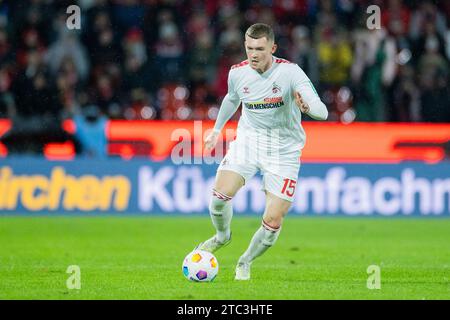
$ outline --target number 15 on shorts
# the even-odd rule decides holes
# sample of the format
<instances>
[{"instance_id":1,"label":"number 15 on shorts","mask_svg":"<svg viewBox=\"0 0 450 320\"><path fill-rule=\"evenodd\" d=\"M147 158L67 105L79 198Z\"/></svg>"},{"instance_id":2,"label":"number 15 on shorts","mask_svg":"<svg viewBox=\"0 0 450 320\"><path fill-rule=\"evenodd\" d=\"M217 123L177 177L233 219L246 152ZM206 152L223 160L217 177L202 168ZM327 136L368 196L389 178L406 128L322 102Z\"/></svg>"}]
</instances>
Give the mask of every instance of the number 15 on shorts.
<instances>
[{"instance_id":1,"label":"number 15 on shorts","mask_svg":"<svg viewBox=\"0 0 450 320\"><path fill-rule=\"evenodd\" d=\"M292 197L294 195L295 191L296 181L287 178L283 180L284 182L284 184L281 193L287 195L288 197Z\"/></svg>"}]
</instances>

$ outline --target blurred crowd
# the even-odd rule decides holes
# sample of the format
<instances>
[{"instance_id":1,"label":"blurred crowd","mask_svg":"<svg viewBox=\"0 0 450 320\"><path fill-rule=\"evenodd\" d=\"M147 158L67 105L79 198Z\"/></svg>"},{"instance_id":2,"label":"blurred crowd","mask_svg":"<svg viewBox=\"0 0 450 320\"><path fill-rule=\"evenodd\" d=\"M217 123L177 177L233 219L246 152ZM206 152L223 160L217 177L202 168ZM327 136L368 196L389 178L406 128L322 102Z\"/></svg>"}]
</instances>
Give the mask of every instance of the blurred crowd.
<instances>
[{"instance_id":1,"label":"blurred crowd","mask_svg":"<svg viewBox=\"0 0 450 320\"><path fill-rule=\"evenodd\" d=\"M230 66L245 59L243 42L245 29L254 22L268 23L274 27L278 49L275 55L299 64L311 79L330 112L330 120L348 123L355 121L450 122L449 62L450 58L450 1L354 0L258 0L254 1L218 0L78 0L0 0L0 118L12 118L17 126L38 127L45 123L50 126L59 120L84 115L88 118L133 119L215 119L221 100L227 92L227 77ZM71 30L65 25L70 14L65 10L75 3L81 8L81 29ZM366 20L371 16L365 11L369 5L379 5L381 29L368 30Z\"/></svg>"}]
</instances>

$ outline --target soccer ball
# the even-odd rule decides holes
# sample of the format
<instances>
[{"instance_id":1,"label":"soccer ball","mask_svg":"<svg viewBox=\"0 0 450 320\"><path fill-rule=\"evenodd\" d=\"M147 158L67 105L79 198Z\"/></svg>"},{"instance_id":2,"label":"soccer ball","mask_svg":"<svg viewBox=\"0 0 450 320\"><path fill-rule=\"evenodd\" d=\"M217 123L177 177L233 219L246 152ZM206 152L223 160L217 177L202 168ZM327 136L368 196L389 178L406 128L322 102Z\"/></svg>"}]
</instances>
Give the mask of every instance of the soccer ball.
<instances>
[{"instance_id":1,"label":"soccer ball","mask_svg":"<svg viewBox=\"0 0 450 320\"><path fill-rule=\"evenodd\" d=\"M214 280L218 273L219 267L218 261L215 256L211 253L206 251L200 250L194 250L187 255L184 260L182 266L182 271L184 275L188 280L198 282L209 282Z\"/></svg>"}]
</instances>

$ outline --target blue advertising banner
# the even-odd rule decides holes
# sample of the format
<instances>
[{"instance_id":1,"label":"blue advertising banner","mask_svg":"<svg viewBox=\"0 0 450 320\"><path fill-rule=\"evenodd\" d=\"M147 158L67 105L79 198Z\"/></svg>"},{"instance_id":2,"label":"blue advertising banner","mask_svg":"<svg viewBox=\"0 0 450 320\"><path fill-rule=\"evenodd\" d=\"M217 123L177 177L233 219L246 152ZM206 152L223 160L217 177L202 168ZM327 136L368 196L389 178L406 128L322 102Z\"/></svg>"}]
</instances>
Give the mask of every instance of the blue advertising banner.
<instances>
[{"instance_id":1,"label":"blue advertising banner","mask_svg":"<svg viewBox=\"0 0 450 320\"><path fill-rule=\"evenodd\" d=\"M193 214L201 213L206 214L216 171L218 164L174 165L171 161L155 162L144 160L125 161L116 159L98 161L92 160L78 160L63 162L53 162L37 159L8 159L0 161L0 213L15 214L39 212L52 214L83 213ZM309 215L384 216L450 216L450 163L444 162L432 165L416 162L396 164L303 164L301 170L290 214ZM265 203L265 197L262 191L262 177L257 175L232 199L236 214L262 214Z\"/></svg>"}]
</instances>

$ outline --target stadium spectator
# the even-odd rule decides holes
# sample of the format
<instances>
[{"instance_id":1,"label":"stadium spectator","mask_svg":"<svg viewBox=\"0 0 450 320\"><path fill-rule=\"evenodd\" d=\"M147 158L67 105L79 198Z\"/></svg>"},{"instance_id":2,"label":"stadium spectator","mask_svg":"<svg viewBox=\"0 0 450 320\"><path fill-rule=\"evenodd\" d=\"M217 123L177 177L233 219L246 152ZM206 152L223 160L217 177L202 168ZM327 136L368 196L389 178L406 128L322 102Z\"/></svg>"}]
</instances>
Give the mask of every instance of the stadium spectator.
<instances>
[{"instance_id":1,"label":"stadium spectator","mask_svg":"<svg viewBox=\"0 0 450 320\"><path fill-rule=\"evenodd\" d=\"M97 79L95 88L92 93L92 99L99 108L102 113L109 116L111 118L120 118L122 111L121 103L120 103L117 89L114 85L113 80L111 76L105 73L99 75Z\"/></svg>"},{"instance_id":2,"label":"stadium spectator","mask_svg":"<svg viewBox=\"0 0 450 320\"><path fill-rule=\"evenodd\" d=\"M125 56L122 84L122 89L128 98L132 90L139 88L149 91L156 91L156 85L154 85L155 79L152 75L151 65L148 60L147 49L144 40L144 34L140 29L132 28L128 32L124 39L123 45L123 49Z\"/></svg>"},{"instance_id":3,"label":"stadium spectator","mask_svg":"<svg viewBox=\"0 0 450 320\"><path fill-rule=\"evenodd\" d=\"M355 90L356 100L356 119L360 121L384 121L386 116L384 96L385 88L391 84L396 74L396 61L395 63L396 49L395 42L387 33L385 29L376 29L368 31L362 31L356 35L355 63L352 66L352 79Z\"/></svg>"},{"instance_id":4,"label":"stadium spectator","mask_svg":"<svg viewBox=\"0 0 450 320\"><path fill-rule=\"evenodd\" d=\"M87 79L89 72L89 61L88 61L85 49L81 43L80 43L76 34L72 32L62 32L60 38L49 47L46 57L47 63L53 76L60 70L64 62L71 61L75 67L77 75L83 80Z\"/></svg>"},{"instance_id":5,"label":"stadium spectator","mask_svg":"<svg viewBox=\"0 0 450 320\"><path fill-rule=\"evenodd\" d=\"M214 46L213 34L208 30L203 30L195 39L188 58L189 78L192 84L208 83L212 83L216 77L216 71L215 69L217 57Z\"/></svg>"},{"instance_id":6,"label":"stadium spectator","mask_svg":"<svg viewBox=\"0 0 450 320\"><path fill-rule=\"evenodd\" d=\"M118 31L123 34L121 31L126 30L124 31L134 28L142 29L144 25L144 18L146 13L145 11L145 7L141 5L139 0L118 0L114 6L113 12L117 28Z\"/></svg>"},{"instance_id":7,"label":"stadium spectator","mask_svg":"<svg viewBox=\"0 0 450 320\"><path fill-rule=\"evenodd\" d=\"M11 75L7 67L2 67L0 70L0 118L12 118L15 116L16 112L15 100L12 92L11 91Z\"/></svg>"},{"instance_id":8,"label":"stadium spectator","mask_svg":"<svg viewBox=\"0 0 450 320\"><path fill-rule=\"evenodd\" d=\"M246 59L242 44L243 32L251 23L262 22L272 24L278 40L277 55L300 65L307 73L330 108L330 121L344 121L340 115L353 107L358 121L436 121L441 112L441 119L447 119L444 84L448 84L450 57L450 4L441 0L411 1L395 0L351 1L317 0L269 1L234 1L112 0L81 0L75 3L82 8L82 29L76 32L65 27L66 9L74 1L64 0L28 0L0 1L0 116L15 119L42 113L44 106L50 109L43 112L57 120L75 114L83 105L96 104L105 116L112 118L137 119L159 118L170 119L213 119L218 105L227 91L227 77L230 66ZM366 7L372 4L380 5L383 30L366 30ZM433 109L433 116L424 113L425 106ZM182 98L166 97L177 92ZM440 101L433 108L433 98ZM33 102L45 96L43 102Z\"/></svg>"},{"instance_id":9,"label":"stadium spectator","mask_svg":"<svg viewBox=\"0 0 450 320\"><path fill-rule=\"evenodd\" d=\"M126 93L128 93L137 88L143 88L150 92L152 80L153 80L149 73L149 71L146 63L143 63L135 54L131 54L126 57L123 75L122 88Z\"/></svg>"},{"instance_id":10,"label":"stadium spectator","mask_svg":"<svg viewBox=\"0 0 450 320\"><path fill-rule=\"evenodd\" d=\"M91 32L85 32L83 38L85 42L85 47L89 50L89 54L91 69L91 73L96 74L109 66L114 65L120 66L123 61L123 53L120 38L118 34L117 27L113 26L112 20L107 10L103 10L99 9L98 11L89 11L89 13L94 14L92 28Z\"/></svg>"},{"instance_id":11,"label":"stadium spectator","mask_svg":"<svg viewBox=\"0 0 450 320\"><path fill-rule=\"evenodd\" d=\"M69 134L62 129L61 124L61 107L57 94L57 90L50 81L47 70L40 68L30 77L26 73L22 74L15 88L16 106L16 111L12 119L13 128L3 136L1 140L7 147L9 152L13 154L18 153L43 154L44 146L50 142L61 142L70 141L74 142L77 151L77 143Z\"/></svg>"},{"instance_id":12,"label":"stadium spectator","mask_svg":"<svg viewBox=\"0 0 450 320\"><path fill-rule=\"evenodd\" d=\"M184 59L185 49L180 37L178 26L172 20L165 20L160 27L159 36L158 40L155 45L155 63L158 77L162 83L167 82L177 82L183 80L184 72Z\"/></svg>"},{"instance_id":13,"label":"stadium spectator","mask_svg":"<svg viewBox=\"0 0 450 320\"><path fill-rule=\"evenodd\" d=\"M425 26L429 23L433 24L438 33L444 38L447 31L447 25L446 18L443 13L439 11L438 7L430 0L420 1L418 8L414 12L411 18L410 28L409 30L410 36L413 41L420 37L425 31Z\"/></svg>"},{"instance_id":14,"label":"stadium spectator","mask_svg":"<svg viewBox=\"0 0 450 320\"><path fill-rule=\"evenodd\" d=\"M5 1L4 0L0 0L0 28L4 28L8 27L9 15L10 8L9 4Z\"/></svg>"},{"instance_id":15,"label":"stadium spectator","mask_svg":"<svg viewBox=\"0 0 450 320\"><path fill-rule=\"evenodd\" d=\"M408 122L419 121L421 120L419 107L420 101L420 91L416 83L416 78L413 66L410 64L400 65L398 75L387 93L389 103L386 104L387 110L386 120L392 122Z\"/></svg>"},{"instance_id":16,"label":"stadium spectator","mask_svg":"<svg viewBox=\"0 0 450 320\"><path fill-rule=\"evenodd\" d=\"M317 46L317 52L320 74L320 81L323 87L340 86L346 84L349 78L349 72L352 62L352 52L350 44L346 41L346 34L341 30L328 29L323 32Z\"/></svg>"},{"instance_id":17,"label":"stadium spectator","mask_svg":"<svg viewBox=\"0 0 450 320\"><path fill-rule=\"evenodd\" d=\"M88 105L83 108L82 113L78 113L73 116L73 118L76 128L75 136L78 140L80 144L80 149L79 154L86 157L93 158L105 158L107 155L107 144L106 131L107 117L101 114L100 109L95 105Z\"/></svg>"},{"instance_id":18,"label":"stadium spectator","mask_svg":"<svg viewBox=\"0 0 450 320\"><path fill-rule=\"evenodd\" d=\"M47 49L44 45L42 41L38 32L33 29L31 29L24 32L21 36L21 41L18 46L17 53L17 63L20 68L24 67L27 63L28 54L32 51L38 52L42 55L46 53Z\"/></svg>"},{"instance_id":19,"label":"stadium spectator","mask_svg":"<svg viewBox=\"0 0 450 320\"><path fill-rule=\"evenodd\" d=\"M431 55L438 56L442 59L446 60L446 54L445 41L443 37L437 32L436 27L432 22L426 22L424 28L424 32L416 41L416 45L415 52L417 56L418 70L421 70L420 62L426 57Z\"/></svg>"},{"instance_id":20,"label":"stadium spectator","mask_svg":"<svg viewBox=\"0 0 450 320\"><path fill-rule=\"evenodd\" d=\"M9 38L7 33L5 29L0 29L0 65L4 66L13 62L15 58L15 55L12 47L10 41L9 43Z\"/></svg>"},{"instance_id":21,"label":"stadium spectator","mask_svg":"<svg viewBox=\"0 0 450 320\"><path fill-rule=\"evenodd\" d=\"M450 122L450 94L448 74L442 70L434 69L433 72L427 73L422 80L423 90L421 94L421 120L425 122L434 122L441 123Z\"/></svg>"},{"instance_id":22,"label":"stadium spectator","mask_svg":"<svg viewBox=\"0 0 450 320\"><path fill-rule=\"evenodd\" d=\"M290 55L288 58L293 62L298 64L305 72L313 83L319 83L319 71L317 54L315 50L312 45L312 41L310 31L307 27L302 25L297 25L299 26L294 27L291 34L292 39L290 49L289 48Z\"/></svg>"},{"instance_id":23,"label":"stadium spectator","mask_svg":"<svg viewBox=\"0 0 450 320\"><path fill-rule=\"evenodd\" d=\"M411 14L409 9L406 5L402 3L402 0L389 0L387 5L383 11L381 16L382 26L386 29L392 34L398 36L403 36L407 34L409 29L410 18Z\"/></svg>"}]
</instances>

